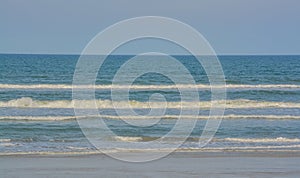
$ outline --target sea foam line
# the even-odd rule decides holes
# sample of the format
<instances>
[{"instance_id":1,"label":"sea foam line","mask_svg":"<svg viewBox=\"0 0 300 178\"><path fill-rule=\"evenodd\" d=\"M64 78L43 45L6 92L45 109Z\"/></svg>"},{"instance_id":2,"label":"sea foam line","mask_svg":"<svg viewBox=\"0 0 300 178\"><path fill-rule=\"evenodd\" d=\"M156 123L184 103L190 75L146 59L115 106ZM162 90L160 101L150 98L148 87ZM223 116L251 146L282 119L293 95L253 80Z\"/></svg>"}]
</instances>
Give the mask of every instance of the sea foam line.
<instances>
[{"instance_id":1,"label":"sea foam line","mask_svg":"<svg viewBox=\"0 0 300 178\"><path fill-rule=\"evenodd\" d=\"M300 143L300 139L298 138L292 138L278 137L276 138L213 138L211 142L228 142L245 143ZM137 137L127 136L116 136L115 135L114 140L118 141L127 142L144 142L149 140L150 141L155 140L160 138L158 137L141 137L135 136ZM183 138L177 137L165 137L165 140L172 140L174 141L182 139ZM188 139L189 141L198 142L200 138L198 137L189 137Z\"/></svg>"},{"instance_id":2,"label":"sea foam line","mask_svg":"<svg viewBox=\"0 0 300 178\"><path fill-rule=\"evenodd\" d=\"M107 115L100 115L98 116L0 116L0 120L28 121L63 121L79 119L98 118L99 116L103 119L119 119L128 120L132 119L133 120L139 120L143 121L145 119L179 119L179 117L182 119L201 119L205 120L210 118L209 116L205 116L181 115L182 116L177 115L173 115L153 116L132 116L126 115L128 116ZM217 117L221 117L224 119L268 119L273 120L296 119L300 119L300 116L286 115L225 115L223 116L215 116Z\"/></svg>"},{"instance_id":3,"label":"sea foam line","mask_svg":"<svg viewBox=\"0 0 300 178\"><path fill-rule=\"evenodd\" d=\"M235 138L229 137L227 138L213 138L211 142L226 142L247 143L300 143L300 138L288 138L284 137L270 138ZM132 142L145 142L155 140L161 138L159 137L139 136L114 136L111 141ZM28 139L23 140L17 139L16 140L12 139L0 139L0 143L19 142L28 142ZM175 141L180 140L183 138L181 137L166 137L163 139L170 141ZM190 141L195 142L199 142L200 137L188 137L187 140ZM56 140L56 141L61 142L65 142L65 140ZM55 142L55 140L51 139L48 141L53 142ZM30 142L34 141L30 138Z\"/></svg>"},{"instance_id":4,"label":"sea foam line","mask_svg":"<svg viewBox=\"0 0 300 178\"><path fill-rule=\"evenodd\" d=\"M116 89L120 90L124 89L139 90L150 90L173 89L202 89L209 90L212 88L222 88L225 86L215 85L213 86L204 84L190 85L181 84L171 85L79 85L57 84L32 84L28 85L16 84L0 84L0 89L90 89L105 90ZM238 84L227 84L225 89L300 89L300 85L284 84L260 84L256 85Z\"/></svg>"},{"instance_id":5,"label":"sea foam line","mask_svg":"<svg viewBox=\"0 0 300 178\"><path fill-rule=\"evenodd\" d=\"M236 147L220 147L214 148L210 147L198 148L177 148L174 152L210 152L208 153L215 152L221 152L221 153L234 151L245 152L256 152L254 153L263 152L261 153L269 152L267 153L275 152L294 153L299 153L298 147L299 149L300 147L299 143L298 145L294 145L272 146L258 146ZM74 150L72 151L44 151L12 152L0 152L0 156L10 156L31 155L85 155L90 155L103 154L104 150L94 151L82 151ZM114 148L116 149L105 150L105 153L122 153L133 152L145 153L154 152L167 152L174 151L174 150L174 148L169 148L159 149L155 148L143 149L145 148L139 149L122 149Z\"/></svg>"},{"instance_id":6,"label":"sea foam line","mask_svg":"<svg viewBox=\"0 0 300 178\"><path fill-rule=\"evenodd\" d=\"M227 108L244 108L242 109L251 108L300 108L300 103L288 102L259 101L253 100L242 99L232 100L206 101L194 102L183 101L169 102L164 103L162 102L142 102L133 100L127 101L118 101L114 102L110 100L52 100L54 101L46 100L34 100L28 97L21 98L7 101L0 101L0 107L5 107L28 108L70 108L87 109L95 107L95 102L99 109L108 109L117 108L124 109L133 108L150 109L161 108L164 106L171 109L194 109L192 108L201 109L209 109L212 105L218 107L225 107L225 103Z\"/></svg>"},{"instance_id":7,"label":"sea foam line","mask_svg":"<svg viewBox=\"0 0 300 178\"><path fill-rule=\"evenodd\" d=\"M298 138L288 138L283 137L279 137L275 138L226 138L221 140L233 142L251 143L278 143L289 142L287 143L296 142L300 142L300 139Z\"/></svg>"}]
</instances>

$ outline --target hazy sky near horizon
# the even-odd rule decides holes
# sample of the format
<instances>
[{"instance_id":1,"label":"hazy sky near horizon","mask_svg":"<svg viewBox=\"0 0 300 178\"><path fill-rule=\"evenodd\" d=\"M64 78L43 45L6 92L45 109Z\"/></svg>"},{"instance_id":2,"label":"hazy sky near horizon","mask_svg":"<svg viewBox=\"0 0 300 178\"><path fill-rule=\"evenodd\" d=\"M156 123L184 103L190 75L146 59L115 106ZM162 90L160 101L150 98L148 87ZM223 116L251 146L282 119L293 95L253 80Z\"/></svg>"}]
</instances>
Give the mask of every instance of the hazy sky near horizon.
<instances>
[{"instance_id":1,"label":"hazy sky near horizon","mask_svg":"<svg viewBox=\"0 0 300 178\"><path fill-rule=\"evenodd\" d=\"M296 0L193 0L167 0L163 1L155 0L150 1L140 0L108 0L104 1L90 0L85 1L73 0L0 0L0 53L49 53L72 54L79 54L90 40L98 33L110 25L124 19L140 16L163 16L177 19L190 25L196 29L207 39L218 54L300 54L300 1Z\"/></svg>"}]
</instances>

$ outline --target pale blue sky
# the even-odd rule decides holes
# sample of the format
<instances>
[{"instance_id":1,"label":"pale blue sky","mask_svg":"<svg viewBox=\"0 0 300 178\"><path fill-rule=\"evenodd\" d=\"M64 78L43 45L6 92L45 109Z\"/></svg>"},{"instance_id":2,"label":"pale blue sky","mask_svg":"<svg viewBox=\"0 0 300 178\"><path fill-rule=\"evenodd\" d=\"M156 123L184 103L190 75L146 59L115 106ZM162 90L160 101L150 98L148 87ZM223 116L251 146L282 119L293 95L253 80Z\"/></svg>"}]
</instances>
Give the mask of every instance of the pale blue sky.
<instances>
[{"instance_id":1,"label":"pale blue sky","mask_svg":"<svg viewBox=\"0 0 300 178\"><path fill-rule=\"evenodd\" d=\"M150 15L155 16L164 16L174 18L184 22L192 26L205 36L218 54L300 54L300 1L296 0L186 0L172 0L168 1L156 0L118 0L109 0L105 1L89 0L41 0L0 0L0 53L48 53L79 54L85 46L95 35L106 27L124 19L140 16Z\"/></svg>"}]
</instances>

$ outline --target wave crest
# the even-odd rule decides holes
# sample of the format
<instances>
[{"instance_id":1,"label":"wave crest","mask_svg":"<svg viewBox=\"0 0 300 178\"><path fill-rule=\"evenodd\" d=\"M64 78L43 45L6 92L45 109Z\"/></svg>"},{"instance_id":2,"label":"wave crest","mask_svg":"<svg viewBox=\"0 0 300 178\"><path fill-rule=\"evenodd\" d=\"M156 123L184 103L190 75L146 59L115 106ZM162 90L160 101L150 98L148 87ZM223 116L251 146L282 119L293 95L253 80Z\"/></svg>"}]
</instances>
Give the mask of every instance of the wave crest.
<instances>
[{"instance_id":1,"label":"wave crest","mask_svg":"<svg viewBox=\"0 0 300 178\"><path fill-rule=\"evenodd\" d=\"M120 90L129 88L133 90L143 90L148 89L146 90L168 89L202 89L209 90L213 87L214 88L223 88L223 86L213 86L205 84L189 85L180 84L174 85L81 85L59 84L32 84L28 85L16 84L0 84L0 89L94 89L103 90L118 89ZM227 84L226 87L228 89L283 89L300 89L300 85L286 84L260 84L256 85L238 84Z\"/></svg>"},{"instance_id":2,"label":"wave crest","mask_svg":"<svg viewBox=\"0 0 300 178\"><path fill-rule=\"evenodd\" d=\"M52 101L48 100L42 101L44 100L34 100L28 97L22 97L22 98L6 101L0 101L0 107L8 107L31 108L74 108L74 103L80 103L80 106L76 106L76 108L93 108L96 101L97 106L104 109L111 108L115 108L115 106L126 109L128 105L128 101L118 101L118 105L114 105L111 100L54 100ZM300 103L286 102L261 101L250 100L244 99L238 99L236 100L226 100L226 108L300 108ZM187 102L183 101L183 102L178 101L174 102L167 102L167 108L175 108L173 109L187 108L187 109L191 108L209 109L212 103L222 105L225 101L221 100L219 101L209 101L191 102ZM143 108L147 109L152 108L161 108L165 104L161 102L143 102L131 100L129 102L131 108Z\"/></svg>"},{"instance_id":3,"label":"wave crest","mask_svg":"<svg viewBox=\"0 0 300 178\"><path fill-rule=\"evenodd\" d=\"M300 142L300 139L298 138L289 138L280 137L276 138L226 138L223 140L227 141L236 142L253 143L276 143L280 142L278 143L289 142L287 143L294 142Z\"/></svg>"},{"instance_id":4,"label":"wave crest","mask_svg":"<svg viewBox=\"0 0 300 178\"><path fill-rule=\"evenodd\" d=\"M25 121L63 121L79 119L84 119L94 117L99 117L97 116L80 116L82 117L76 116L0 116L0 120L4 120ZM223 119L272 119L276 120L283 119L300 119L300 116L284 115L225 115L224 114ZM153 116L133 116L129 115L125 116L109 115L101 115L100 114L101 118L108 119L134 119L138 120L149 119L178 119L180 115L173 115ZM180 117L183 119L195 119L195 116L191 115L181 115ZM197 119L207 119L210 117L208 116L199 115L198 117L197 115ZM1 143L1 138L0 141Z\"/></svg>"}]
</instances>

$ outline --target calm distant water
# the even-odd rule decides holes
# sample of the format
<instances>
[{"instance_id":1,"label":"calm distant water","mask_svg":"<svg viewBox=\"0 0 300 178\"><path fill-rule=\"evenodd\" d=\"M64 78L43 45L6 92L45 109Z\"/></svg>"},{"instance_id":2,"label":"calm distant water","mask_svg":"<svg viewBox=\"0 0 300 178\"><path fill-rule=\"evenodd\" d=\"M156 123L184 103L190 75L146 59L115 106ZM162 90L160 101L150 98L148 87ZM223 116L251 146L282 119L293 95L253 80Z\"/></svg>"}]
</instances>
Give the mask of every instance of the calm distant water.
<instances>
[{"instance_id":1,"label":"calm distant water","mask_svg":"<svg viewBox=\"0 0 300 178\"><path fill-rule=\"evenodd\" d=\"M75 119L71 101L72 97L72 82L74 70L79 56L71 55L10 55L0 54L0 153L19 152L62 152L91 151L96 149L87 140L82 133ZM204 149L245 149L254 150L259 149L272 150L276 149L291 150L300 150L300 56L219 56L225 75L227 86L227 107L224 118L219 129L214 138ZM120 121L110 103L111 99L110 85L118 68L133 56L110 56L100 70L96 82L97 87L95 94L100 113L105 117L105 121L119 137L105 139L107 149L115 149L109 147L110 142L119 142L120 149L131 140L144 142L140 149L149 148L155 149L157 145L150 145L145 141L158 138L166 134L174 126L179 110L175 105L180 102L179 90L159 88L163 86L170 86L174 84L170 79L159 74L150 73L137 78L129 97L134 106L137 113L144 114L149 111L145 107L151 94L158 93L164 95L166 99L173 106L165 111L168 116L152 127L137 128ZM211 93L207 87L209 83L204 70L193 56L174 56L190 71L199 87L199 95L203 108L199 115L199 120L190 137L181 148L198 148L197 140L206 122L205 118L208 114L208 109ZM190 103L191 110L196 103ZM185 117L187 123L191 118ZM142 89L138 86L149 86ZM177 138L171 138L175 143Z\"/></svg>"}]
</instances>

